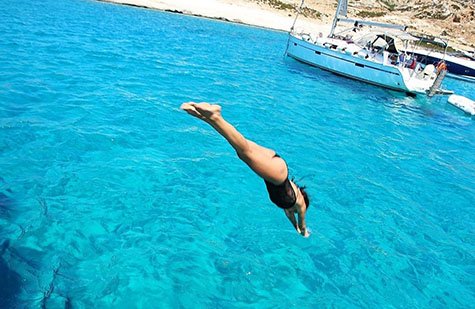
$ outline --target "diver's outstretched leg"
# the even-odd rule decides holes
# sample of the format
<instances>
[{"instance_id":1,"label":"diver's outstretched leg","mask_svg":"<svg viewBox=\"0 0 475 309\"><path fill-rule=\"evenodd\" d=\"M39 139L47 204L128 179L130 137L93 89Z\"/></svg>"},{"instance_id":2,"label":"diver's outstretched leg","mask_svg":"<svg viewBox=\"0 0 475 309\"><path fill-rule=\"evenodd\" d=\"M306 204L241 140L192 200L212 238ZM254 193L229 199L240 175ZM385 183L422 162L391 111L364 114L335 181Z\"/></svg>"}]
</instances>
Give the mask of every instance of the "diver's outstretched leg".
<instances>
[{"instance_id":1,"label":"diver's outstretched leg","mask_svg":"<svg viewBox=\"0 0 475 309\"><path fill-rule=\"evenodd\" d=\"M240 159L244 161L253 171L266 180L275 184L280 184L288 177L287 172L287 166L284 160L279 157L275 157L275 151L259 145L247 139L233 126L224 119L221 114L221 106L207 103L199 103L189 102L181 105L181 109L185 110L189 114L208 123L219 133L223 136L236 151Z\"/></svg>"}]
</instances>

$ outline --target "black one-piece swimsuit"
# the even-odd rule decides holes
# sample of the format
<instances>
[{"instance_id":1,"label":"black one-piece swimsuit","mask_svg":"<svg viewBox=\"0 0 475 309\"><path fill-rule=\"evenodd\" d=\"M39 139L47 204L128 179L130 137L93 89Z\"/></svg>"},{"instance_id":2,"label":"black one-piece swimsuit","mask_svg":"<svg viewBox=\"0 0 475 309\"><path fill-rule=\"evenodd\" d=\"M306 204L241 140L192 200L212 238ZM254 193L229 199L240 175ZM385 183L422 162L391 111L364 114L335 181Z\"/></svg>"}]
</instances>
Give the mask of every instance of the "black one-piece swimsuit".
<instances>
[{"instance_id":1,"label":"black one-piece swimsuit","mask_svg":"<svg viewBox=\"0 0 475 309\"><path fill-rule=\"evenodd\" d=\"M276 185L266 180L264 180L269 194L270 200L279 207L285 209L290 208L294 206L296 202L296 196L291 184L289 180L287 175L286 179L280 184ZM274 157L280 157L279 155L275 154Z\"/></svg>"}]
</instances>

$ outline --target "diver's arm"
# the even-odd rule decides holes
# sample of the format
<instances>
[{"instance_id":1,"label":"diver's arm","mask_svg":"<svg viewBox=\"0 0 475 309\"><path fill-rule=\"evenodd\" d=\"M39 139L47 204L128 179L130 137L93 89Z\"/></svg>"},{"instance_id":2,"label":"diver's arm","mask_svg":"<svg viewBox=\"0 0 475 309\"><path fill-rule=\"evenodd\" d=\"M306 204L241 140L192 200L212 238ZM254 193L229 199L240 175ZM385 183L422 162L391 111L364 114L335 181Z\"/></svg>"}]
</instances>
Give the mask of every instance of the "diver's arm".
<instances>
[{"instance_id":1,"label":"diver's arm","mask_svg":"<svg viewBox=\"0 0 475 309\"><path fill-rule=\"evenodd\" d=\"M286 209L284 209L285 214L291 223L298 233L301 233L299 228L297 224L297 221L294 215L294 212Z\"/></svg>"},{"instance_id":2,"label":"diver's arm","mask_svg":"<svg viewBox=\"0 0 475 309\"><path fill-rule=\"evenodd\" d=\"M309 234L306 228L305 216L305 212L303 211L298 210L298 229L297 229L302 236L307 237L309 236Z\"/></svg>"}]
</instances>

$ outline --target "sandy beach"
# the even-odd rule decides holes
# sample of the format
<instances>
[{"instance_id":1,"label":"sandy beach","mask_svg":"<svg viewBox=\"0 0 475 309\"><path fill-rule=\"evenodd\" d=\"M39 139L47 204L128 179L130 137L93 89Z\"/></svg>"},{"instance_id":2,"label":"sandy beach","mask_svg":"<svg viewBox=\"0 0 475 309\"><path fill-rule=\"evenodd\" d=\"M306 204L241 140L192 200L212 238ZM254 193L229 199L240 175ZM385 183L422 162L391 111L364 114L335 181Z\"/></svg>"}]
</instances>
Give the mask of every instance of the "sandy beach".
<instances>
[{"instance_id":1,"label":"sandy beach","mask_svg":"<svg viewBox=\"0 0 475 309\"><path fill-rule=\"evenodd\" d=\"M202 0L198 1L188 0L175 1L171 0L99 0L101 1L161 10L195 16L216 19L271 29L285 31L289 31L295 19L295 13L288 12L271 8L267 6L245 1L213 0ZM321 32L325 33L329 32L331 25L327 23L320 22L300 16L297 26L308 29L313 29L313 32Z\"/></svg>"},{"instance_id":2,"label":"sandy beach","mask_svg":"<svg viewBox=\"0 0 475 309\"><path fill-rule=\"evenodd\" d=\"M198 1L188 0L100 0L101 1L160 10L207 18L217 19L232 22L278 30L289 31L294 21L296 12L292 9L280 10L263 3L263 1L229 0L202 0ZM438 23L431 23L435 20L424 20L399 14L389 14L384 17L374 19L378 21L410 25L416 31L438 36L448 29L459 29L452 36L446 37L452 47L464 50L473 50L473 39L469 32L461 28L461 24L454 25L449 27L446 21ZM325 35L329 33L336 3L325 1L320 2L308 1L314 7L318 7L318 12L322 14L319 19L311 19L300 15L295 29L315 33L321 32ZM296 6L301 1L293 0L284 2Z\"/></svg>"}]
</instances>

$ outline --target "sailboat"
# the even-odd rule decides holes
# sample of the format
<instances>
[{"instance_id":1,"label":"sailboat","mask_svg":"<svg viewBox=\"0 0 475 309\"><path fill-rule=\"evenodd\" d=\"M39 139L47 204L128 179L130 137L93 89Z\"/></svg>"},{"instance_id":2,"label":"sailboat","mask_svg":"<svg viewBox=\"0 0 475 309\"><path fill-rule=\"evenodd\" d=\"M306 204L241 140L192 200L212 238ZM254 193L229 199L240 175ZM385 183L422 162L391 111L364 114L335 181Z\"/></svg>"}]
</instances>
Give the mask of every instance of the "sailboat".
<instances>
[{"instance_id":1,"label":"sailboat","mask_svg":"<svg viewBox=\"0 0 475 309\"><path fill-rule=\"evenodd\" d=\"M407 32L406 26L351 19L347 18L348 0L339 0L330 33L327 37L323 37L321 33L316 36L310 33L298 32L293 29L298 17L298 13L290 31L286 51L287 55L299 61L331 72L378 86L408 93L409 95L424 94L431 96L442 91L438 89L446 73L446 66L430 64L425 65L417 61L417 57L407 52L418 39ZM337 26L342 23L349 24L343 31L337 32ZM299 12L303 6L304 0L302 0Z\"/></svg>"}]
</instances>

